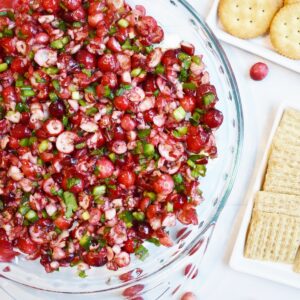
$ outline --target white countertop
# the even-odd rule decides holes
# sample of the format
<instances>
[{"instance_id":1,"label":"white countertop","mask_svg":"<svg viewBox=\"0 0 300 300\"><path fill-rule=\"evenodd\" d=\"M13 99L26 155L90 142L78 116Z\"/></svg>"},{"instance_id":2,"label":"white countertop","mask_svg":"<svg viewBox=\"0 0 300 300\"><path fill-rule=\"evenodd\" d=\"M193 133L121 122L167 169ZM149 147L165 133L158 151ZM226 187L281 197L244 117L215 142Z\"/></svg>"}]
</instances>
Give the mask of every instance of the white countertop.
<instances>
[{"instance_id":1,"label":"white countertop","mask_svg":"<svg viewBox=\"0 0 300 300\"><path fill-rule=\"evenodd\" d=\"M259 278L234 271L228 267L228 263L235 234L237 230L236 222L237 216L250 183L257 153L261 152L271 126L271 121L277 108L282 101L300 101L300 74L285 69L267 61L270 71L268 76L264 81L258 82L252 81L248 75L250 67L258 61L265 61L260 58L228 45L222 43L232 66L238 82L242 98L245 122L245 134L244 151L238 176L234 188L217 224L213 237L210 243L197 278L190 281L186 288L194 292L201 300L264 300L268 299L277 300L300 300L300 291L296 289ZM23 287L19 289L24 290L24 296L16 299L37 300L60 299L57 295L51 296L25 290ZM212 0L188 0L204 18L208 12ZM0 289L0 300L8 300L12 299Z\"/></svg>"}]
</instances>

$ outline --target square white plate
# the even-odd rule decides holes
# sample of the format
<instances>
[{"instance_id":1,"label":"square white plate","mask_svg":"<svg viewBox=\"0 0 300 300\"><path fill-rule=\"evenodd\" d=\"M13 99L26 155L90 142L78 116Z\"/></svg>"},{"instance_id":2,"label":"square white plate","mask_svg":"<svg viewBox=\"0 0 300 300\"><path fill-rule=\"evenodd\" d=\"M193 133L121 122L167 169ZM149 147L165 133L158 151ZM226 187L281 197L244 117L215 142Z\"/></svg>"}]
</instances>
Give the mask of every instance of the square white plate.
<instances>
[{"instance_id":1,"label":"square white plate","mask_svg":"<svg viewBox=\"0 0 300 300\"><path fill-rule=\"evenodd\" d=\"M221 40L228 43L252 53L265 58L276 63L294 71L300 73L300 60L293 60L285 57L279 54L273 49L268 35L253 39L245 40L235 37L225 32L218 18L218 8L219 0L214 0L212 7L206 20L208 24L211 28L215 35Z\"/></svg>"},{"instance_id":2,"label":"square white plate","mask_svg":"<svg viewBox=\"0 0 300 300\"><path fill-rule=\"evenodd\" d=\"M248 226L251 218L255 195L261 189L265 176L271 146L274 135L281 119L283 113L286 108L291 107L300 110L300 103L298 106L285 104L278 109L269 137L264 150L263 156L258 158L260 163L254 174L255 178L253 186L250 188L245 200L244 205L240 214L241 218L239 231L234 246L229 264L235 270L254 275L278 282L295 287L300 289L300 274L293 272L292 265L282 264L283 263L266 262L244 258L244 248Z\"/></svg>"}]
</instances>

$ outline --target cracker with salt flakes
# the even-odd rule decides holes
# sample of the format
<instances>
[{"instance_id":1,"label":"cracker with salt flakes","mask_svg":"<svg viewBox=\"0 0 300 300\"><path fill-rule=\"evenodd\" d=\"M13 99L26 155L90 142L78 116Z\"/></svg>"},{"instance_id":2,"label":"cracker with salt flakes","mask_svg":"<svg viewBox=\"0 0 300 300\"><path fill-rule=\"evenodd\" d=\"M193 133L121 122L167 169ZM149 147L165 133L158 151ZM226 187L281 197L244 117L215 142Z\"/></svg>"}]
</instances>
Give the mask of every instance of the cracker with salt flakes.
<instances>
[{"instance_id":1,"label":"cracker with salt flakes","mask_svg":"<svg viewBox=\"0 0 300 300\"><path fill-rule=\"evenodd\" d=\"M293 267L293 271L297 273L300 273L300 247L299 247L296 257L294 261Z\"/></svg>"},{"instance_id":2,"label":"cracker with salt flakes","mask_svg":"<svg viewBox=\"0 0 300 300\"><path fill-rule=\"evenodd\" d=\"M298 3L300 3L300 0L284 0L284 5L288 5Z\"/></svg>"},{"instance_id":3,"label":"cracker with salt flakes","mask_svg":"<svg viewBox=\"0 0 300 300\"><path fill-rule=\"evenodd\" d=\"M270 36L272 44L276 51L283 55L292 59L300 59L300 3L296 3L285 6L277 13L272 22L270 29Z\"/></svg>"},{"instance_id":4,"label":"cracker with salt flakes","mask_svg":"<svg viewBox=\"0 0 300 300\"><path fill-rule=\"evenodd\" d=\"M221 0L219 4L218 13L221 22L225 30L229 33L237 37L245 39L255 38L256 37L265 34L269 29L272 20L274 16L283 4L283 0Z\"/></svg>"}]
</instances>

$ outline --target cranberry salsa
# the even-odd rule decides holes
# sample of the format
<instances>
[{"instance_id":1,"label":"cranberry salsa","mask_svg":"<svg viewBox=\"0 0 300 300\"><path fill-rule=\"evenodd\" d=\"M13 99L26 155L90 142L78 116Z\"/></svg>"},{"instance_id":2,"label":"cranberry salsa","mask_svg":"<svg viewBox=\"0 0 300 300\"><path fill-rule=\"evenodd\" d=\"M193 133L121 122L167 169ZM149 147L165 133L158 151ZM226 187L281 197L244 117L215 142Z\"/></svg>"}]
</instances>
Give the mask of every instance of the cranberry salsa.
<instances>
[{"instance_id":1,"label":"cranberry salsa","mask_svg":"<svg viewBox=\"0 0 300 300\"><path fill-rule=\"evenodd\" d=\"M129 265L132 252L142 261L149 255L144 241L169 247L173 243L167 232L178 221L185 225L198 223L196 208L202 200L198 177L205 176L207 162L218 155L213 132L222 124L223 114L214 107L218 99L200 55L195 54L194 46L184 41L175 49L163 49L157 45L164 39L164 32L153 17L147 15L143 6L131 7L122 0L91 1L83 0L19 0L13 10L0 8L0 262L8 262L22 252L30 260L38 259L48 273L65 266L77 266L81 277L85 276L84 270L105 265L111 271Z\"/></svg>"}]
</instances>

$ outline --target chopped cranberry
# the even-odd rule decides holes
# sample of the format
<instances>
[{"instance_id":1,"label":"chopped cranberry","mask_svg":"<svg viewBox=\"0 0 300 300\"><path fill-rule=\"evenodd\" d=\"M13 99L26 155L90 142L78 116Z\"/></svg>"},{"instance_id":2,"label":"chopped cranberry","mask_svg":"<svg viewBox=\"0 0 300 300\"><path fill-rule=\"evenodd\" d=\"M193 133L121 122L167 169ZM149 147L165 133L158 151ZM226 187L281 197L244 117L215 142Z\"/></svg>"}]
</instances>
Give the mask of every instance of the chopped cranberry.
<instances>
[{"instance_id":1,"label":"chopped cranberry","mask_svg":"<svg viewBox=\"0 0 300 300\"><path fill-rule=\"evenodd\" d=\"M56 101L51 103L49 107L49 111L50 113L53 117L60 118L64 116L66 108L64 102L62 100L58 100Z\"/></svg>"},{"instance_id":2,"label":"chopped cranberry","mask_svg":"<svg viewBox=\"0 0 300 300\"><path fill-rule=\"evenodd\" d=\"M59 7L59 0L45 0L41 1L41 2L43 9L50 13L54 13L58 11Z\"/></svg>"},{"instance_id":3,"label":"chopped cranberry","mask_svg":"<svg viewBox=\"0 0 300 300\"><path fill-rule=\"evenodd\" d=\"M54 222L55 226L61 230L66 230L70 228L72 224L71 220L69 220L62 216L59 216Z\"/></svg>"},{"instance_id":4,"label":"chopped cranberry","mask_svg":"<svg viewBox=\"0 0 300 300\"><path fill-rule=\"evenodd\" d=\"M134 119L128 114L126 114L122 117L121 121L121 125L123 129L127 131L131 131L135 129L136 125L136 123Z\"/></svg>"},{"instance_id":5,"label":"chopped cranberry","mask_svg":"<svg viewBox=\"0 0 300 300\"><path fill-rule=\"evenodd\" d=\"M118 176L118 181L119 183L124 185L127 188L129 188L133 186L135 182L136 178L136 176L134 172L130 171L121 170Z\"/></svg>"},{"instance_id":6,"label":"chopped cranberry","mask_svg":"<svg viewBox=\"0 0 300 300\"><path fill-rule=\"evenodd\" d=\"M124 250L129 253L134 253L135 249L134 245L135 247L135 245L134 241L131 239L129 239L125 242L124 246Z\"/></svg>"},{"instance_id":7,"label":"chopped cranberry","mask_svg":"<svg viewBox=\"0 0 300 300\"><path fill-rule=\"evenodd\" d=\"M82 1L80 0L62 0L63 3L65 7L69 10L73 11L77 9L81 6Z\"/></svg>"},{"instance_id":8,"label":"chopped cranberry","mask_svg":"<svg viewBox=\"0 0 300 300\"><path fill-rule=\"evenodd\" d=\"M83 259L88 265L98 267L105 265L107 262L106 251L105 253L104 249L99 252L88 252L88 253L83 255Z\"/></svg>"},{"instance_id":9,"label":"chopped cranberry","mask_svg":"<svg viewBox=\"0 0 300 300\"><path fill-rule=\"evenodd\" d=\"M96 56L87 51L88 50L83 50L83 49L78 52L77 51L76 58L77 62L85 68L88 69L94 69L96 66Z\"/></svg>"},{"instance_id":10,"label":"chopped cranberry","mask_svg":"<svg viewBox=\"0 0 300 300\"><path fill-rule=\"evenodd\" d=\"M196 134L189 134L186 141L187 143L187 149L192 152L194 153L198 153L202 150L203 150L208 140L209 135L203 130L201 130Z\"/></svg>"},{"instance_id":11,"label":"chopped cranberry","mask_svg":"<svg viewBox=\"0 0 300 300\"><path fill-rule=\"evenodd\" d=\"M129 105L129 100L124 96L116 96L114 100L114 104L117 109L122 111L126 111L128 109Z\"/></svg>"},{"instance_id":12,"label":"chopped cranberry","mask_svg":"<svg viewBox=\"0 0 300 300\"><path fill-rule=\"evenodd\" d=\"M216 109L211 109L206 112L206 113L203 117L203 122L208 126L211 128L216 128L220 127L223 121L223 116L222 112Z\"/></svg>"},{"instance_id":13,"label":"chopped cranberry","mask_svg":"<svg viewBox=\"0 0 300 300\"><path fill-rule=\"evenodd\" d=\"M264 63L260 62L258 62L251 67L250 71L250 75L253 80L258 81L263 80L268 74L269 70L268 66Z\"/></svg>"},{"instance_id":14,"label":"chopped cranberry","mask_svg":"<svg viewBox=\"0 0 300 300\"><path fill-rule=\"evenodd\" d=\"M98 66L101 71L106 72L112 72L116 71L117 65L117 61L115 56L111 54L105 54L99 58L98 62Z\"/></svg>"},{"instance_id":15,"label":"chopped cranberry","mask_svg":"<svg viewBox=\"0 0 300 300\"><path fill-rule=\"evenodd\" d=\"M148 224L144 223L143 224L139 224L137 230L138 236L144 239L147 239L151 237L152 231L151 227Z\"/></svg>"},{"instance_id":16,"label":"chopped cranberry","mask_svg":"<svg viewBox=\"0 0 300 300\"><path fill-rule=\"evenodd\" d=\"M29 128L25 125L21 124L17 124L12 128L11 132L11 136L16 138L19 139L27 138L31 136L31 132Z\"/></svg>"},{"instance_id":17,"label":"chopped cranberry","mask_svg":"<svg viewBox=\"0 0 300 300\"><path fill-rule=\"evenodd\" d=\"M23 74L26 72L27 68L27 61L19 57L17 57L12 61L11 66L11 71L14 72L18 73Z\"/></svg>"},{"instance_id":18,"label":"chopped cranberry","mask_svg":"<svg viewBox=\"0 0 300 300\"><path fill-rule=\"evenodd\" d=\"M159 194L163 194L167 195L171 193L173 191L174 187L174 182L171 176L167 174L163 174L165 175L162 175L154 182L153 187L155 192Z\"/></svg>"},{"instance_id":19,"label":"chopped cranberry","mask_svg":"<svg viewBox=\"0 0 300 300\"><path fill-rule=\"evenodd\" d=\"M118 83L118 80L116 74L112 72L108 72L106 73L102 76L101 83L102 86L110 86L108 87L113 88L117 87Z\"/></svg>"},{"instance_id":20,"label":"chopped cranberry","mask_svg":"<svg viewBox=\"0 0 300 300\"><path fill-rule=\"evenodd\" d=\"M31 237L24 237L26 238L20 237L17 242L17 246L22 252L27 254L31 254L35 253L38 249L37 244L34 243L30 238Z\"/></svg>"},{"instance_id":21,"label":"chopped cranberry","mask_svg":"<svg viewBox=\"0 0 300 300\"><path fill-rule=\"evenodd\" d=\"M180 100L180 104L186 112L193 112L196 106L196 98L192 96L185 96Z\"/></svg>"}]
</instances>

